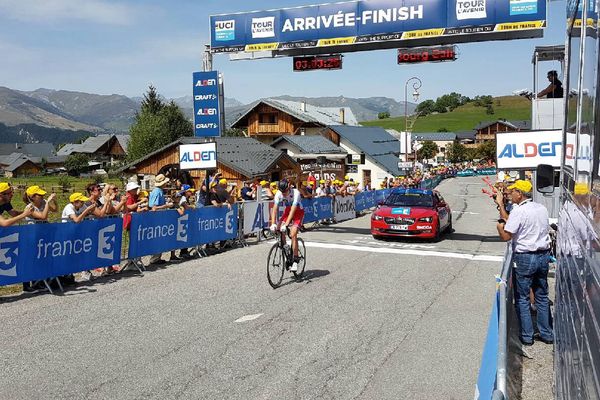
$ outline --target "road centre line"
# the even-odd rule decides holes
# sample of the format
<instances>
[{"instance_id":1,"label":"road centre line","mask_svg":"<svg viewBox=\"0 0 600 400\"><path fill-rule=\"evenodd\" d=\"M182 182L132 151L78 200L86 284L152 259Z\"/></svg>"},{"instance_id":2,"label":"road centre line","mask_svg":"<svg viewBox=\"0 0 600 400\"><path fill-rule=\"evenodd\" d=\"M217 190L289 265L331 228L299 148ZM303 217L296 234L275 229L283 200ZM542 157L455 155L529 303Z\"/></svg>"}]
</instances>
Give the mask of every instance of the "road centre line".
<instances>
[{"instance_id":1,"label":"road centre line","mask_svg":"<svg viewBox=\"0 0 600 400\"><path fill-rule=\"evenodd\" d=\"M349 250L376 253L415 255L429 257L452 258L459 259L463 259L475 261L480 261L503 262L503 256L492 256L457 253L433 251L408 249L383 248L375 247L359 246L339 244L329 243L305 242L306 247L332 249Z\"/></svg>"},{"instance_id":2,"label":"road centre line","mask_svg":"<svg viewBox=\"0 0 600 400\"><path fill-rule=\"evenodd\" d=\"M246 322L251 321L257 319L263 315L262 313L259 314L247 315L239 318L233 322L237 323Z\"/></svg>"}]
</instances>

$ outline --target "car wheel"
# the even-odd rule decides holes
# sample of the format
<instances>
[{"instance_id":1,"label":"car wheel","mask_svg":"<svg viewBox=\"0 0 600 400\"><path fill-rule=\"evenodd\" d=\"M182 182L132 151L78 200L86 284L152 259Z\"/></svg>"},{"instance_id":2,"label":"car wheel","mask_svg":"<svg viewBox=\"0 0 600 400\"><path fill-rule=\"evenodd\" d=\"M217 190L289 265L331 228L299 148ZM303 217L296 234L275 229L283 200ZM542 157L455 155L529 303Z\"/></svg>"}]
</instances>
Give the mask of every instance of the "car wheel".
<instances>
[{"instance_id":1,"label":"car wheel","mask_svg":"<svg viewBox=\"0 0 600 400\"><path fill-rule=\"evenodd\" d=\"M452 217L451 214L449 218L449 223L445 231L445 233L451 234L453 232L453 228Z\"/></svg>"}]
</instances>

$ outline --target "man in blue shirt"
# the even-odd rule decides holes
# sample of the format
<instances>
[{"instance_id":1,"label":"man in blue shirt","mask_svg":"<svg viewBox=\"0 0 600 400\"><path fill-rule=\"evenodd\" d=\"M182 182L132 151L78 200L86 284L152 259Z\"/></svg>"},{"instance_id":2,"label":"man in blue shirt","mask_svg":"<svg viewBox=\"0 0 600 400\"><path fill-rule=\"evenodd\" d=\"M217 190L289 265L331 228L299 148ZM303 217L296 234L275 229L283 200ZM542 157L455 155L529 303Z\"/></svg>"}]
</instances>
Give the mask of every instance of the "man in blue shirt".
<instances>
[{"instance_id":1,"label":"man in blue shirt","mask_svg":"<svg viewBox=\"0 0 600 400\"><path fill-rule=\"evenodd\" d=\"M172 207L174 205L171 203L167 203L164 194L163 187L171 180L162 174L158 174L155 179L155 188L151 192L149 196L149 201L148 206L151 211L157 211L167 209ZM164 264L167 262L161 259L161 254L156 254L151 256L150 263L155 265ZM174 253L172 252L171 258L173 258Z\"/></svg>"}]
</instances>

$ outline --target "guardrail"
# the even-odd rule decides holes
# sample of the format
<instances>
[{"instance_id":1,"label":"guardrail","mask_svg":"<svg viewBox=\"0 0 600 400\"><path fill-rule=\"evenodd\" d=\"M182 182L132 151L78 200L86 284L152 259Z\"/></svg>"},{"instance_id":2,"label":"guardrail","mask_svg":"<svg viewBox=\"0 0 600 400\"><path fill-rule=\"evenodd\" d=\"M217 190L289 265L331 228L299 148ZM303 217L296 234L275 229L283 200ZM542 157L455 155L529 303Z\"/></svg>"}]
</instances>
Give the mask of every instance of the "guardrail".
<instances>
[{"instance_id":1,"label":"guardrail","mask_svg":"<svg viewBox=\"0 0 600 400\"><path fill-rule=\"evenodd\" d=\"M521 372L522 368L520 344L518 337L518 322L515 308L513 302L514 298L513 273L513 252L510 243L506 247L501 274L496 277L496 290L483 352L475 394L475 399L488 400L507 400L519 397L521 389Z\"/></svg>"}]
</instances>

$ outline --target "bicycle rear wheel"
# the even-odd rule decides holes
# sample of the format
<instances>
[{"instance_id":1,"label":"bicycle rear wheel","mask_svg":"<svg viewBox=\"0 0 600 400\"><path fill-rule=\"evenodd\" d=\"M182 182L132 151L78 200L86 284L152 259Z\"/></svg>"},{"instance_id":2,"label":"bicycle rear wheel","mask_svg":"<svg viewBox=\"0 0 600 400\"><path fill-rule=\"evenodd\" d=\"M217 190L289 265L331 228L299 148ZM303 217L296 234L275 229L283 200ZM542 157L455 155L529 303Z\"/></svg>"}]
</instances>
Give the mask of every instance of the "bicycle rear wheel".
<instances>
[{"instance_id":1,"label":"bicycle rear wheel","mask_svg":"<svg viewBox=\"0 0 600 400\"><path fill-rule=\"evenodd\" d=\"M294 275L296 279L300 279L302 276L304 272L306 263L306 254L305 245L303 239L299 238L298 239L298 254L300 259L298 263L298 267L297 271L293 272Z\"/></svg>"},{"instance_id":2,"label":"bicycle rear wheel","mask_svg":"<svg viewBox=\"0 0 600 400\"><path fill-rule=\"evenodd\" d=\"M267 276L269 284L274 288L276 288L281 284L284 273L285 267L285 258L281 247L277 243L272 246L268 256L267 263Z\"/></svg>"}]
</instances>

